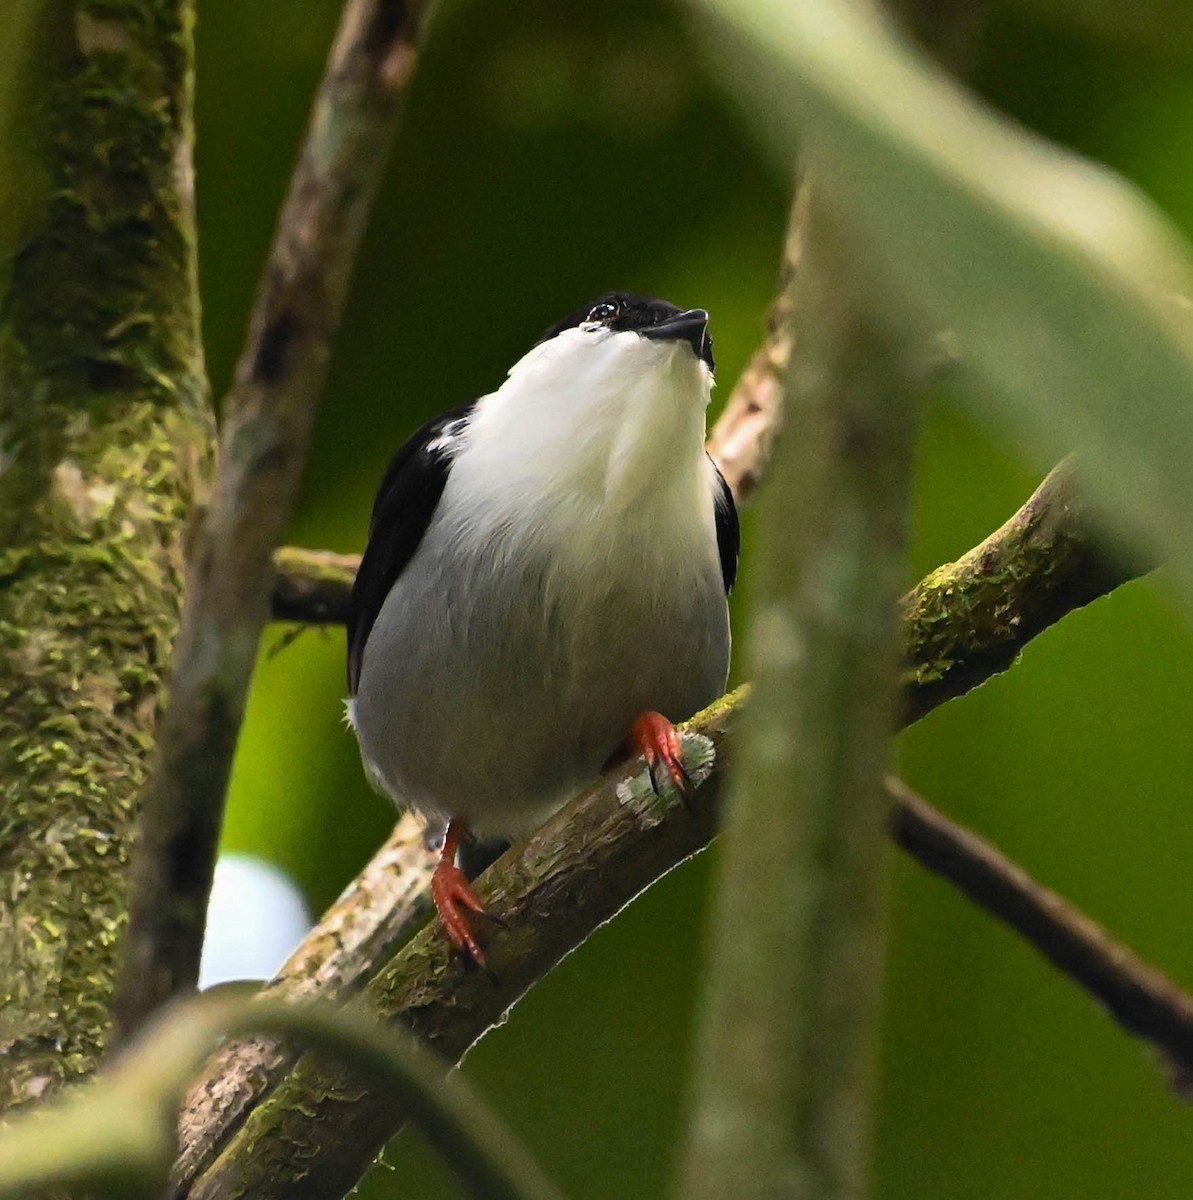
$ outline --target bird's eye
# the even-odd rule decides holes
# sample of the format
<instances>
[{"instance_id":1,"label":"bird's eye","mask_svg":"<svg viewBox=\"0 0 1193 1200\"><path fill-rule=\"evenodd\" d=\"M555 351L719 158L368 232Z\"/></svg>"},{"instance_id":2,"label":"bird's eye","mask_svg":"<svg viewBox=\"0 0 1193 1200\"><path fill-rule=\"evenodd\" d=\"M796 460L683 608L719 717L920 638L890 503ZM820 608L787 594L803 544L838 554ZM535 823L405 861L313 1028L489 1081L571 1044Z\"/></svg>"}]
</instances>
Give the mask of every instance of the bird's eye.
<instances>
[{"instance_id":1,"label":"bird's eye","mask_svg":"<svg viewBox=\"0 0 1193 1200\"><path fill-rule=\"evenodd\" d=\"M586 319L586 323L605 323L613 319L617 314L617 307L611 303L606 302L598 304L591 309Z\"/></svg>"}]
</instances>

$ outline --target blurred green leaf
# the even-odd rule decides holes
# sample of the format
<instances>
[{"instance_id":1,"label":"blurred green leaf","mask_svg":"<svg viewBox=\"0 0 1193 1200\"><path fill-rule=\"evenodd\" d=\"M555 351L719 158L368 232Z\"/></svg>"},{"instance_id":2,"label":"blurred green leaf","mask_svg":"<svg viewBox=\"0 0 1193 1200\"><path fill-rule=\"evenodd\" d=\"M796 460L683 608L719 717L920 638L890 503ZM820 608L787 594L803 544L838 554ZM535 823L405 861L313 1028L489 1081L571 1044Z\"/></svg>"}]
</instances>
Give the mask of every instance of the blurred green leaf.
<instances>
[{"instance_id":1,"label":"blurred green leaf","mask_svg":"<svg viewBox=\"0 0 1193 1200\"><path fill-rule=\"evenodd\" d=\"M1193 564L1184 534L1193 524L1193 340L1187 297L1193 293L1193 274L1186 242L1134 188L1103 168L1053 147L981 106L915 51L872 9L850 0L796 6L771 0L700 0L737 52L726 71L748 100L762 135L788 156L800 134L815 178L859 238L886 321L915 338L934 334L982 383L964 397L981 419L1043 465L1079 447L1084 471L1118 533L1174 558L1188 600L1193 598Z\"/></svg>"}]
</instances>

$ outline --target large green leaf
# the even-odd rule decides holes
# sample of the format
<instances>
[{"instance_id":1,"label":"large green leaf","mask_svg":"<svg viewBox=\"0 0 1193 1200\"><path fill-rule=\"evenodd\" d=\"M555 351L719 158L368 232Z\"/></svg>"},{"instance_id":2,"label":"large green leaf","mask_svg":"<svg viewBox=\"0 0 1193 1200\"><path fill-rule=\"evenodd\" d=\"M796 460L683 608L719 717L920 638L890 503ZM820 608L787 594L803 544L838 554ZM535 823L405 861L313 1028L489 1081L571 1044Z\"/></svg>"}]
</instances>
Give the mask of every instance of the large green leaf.
<instances>
[{"instance_id":1,"label":"large green leaf","mask_svg":"<svg viewBox=\"0 0 1193 1200\"><path fill-rule=\"evenodd\" d=\"M1171 554L1189 599L1193 599L1193 564L1185 532L1193 528L1193 331L1186 297L1193 295L1193 271L1186 242L1141 194L1109 171L1046 143L985 108L919 54L874 9L848 0L699 0L718 34L717 49L764 137L789 161L800 136L815 180L857 238L857 258L887 322L904 338L939 335L982 385L965 392L979 417L1043 464L1078 448L1088 482L1117 528L1143 550Z\"/></svg>"}]
</instances>

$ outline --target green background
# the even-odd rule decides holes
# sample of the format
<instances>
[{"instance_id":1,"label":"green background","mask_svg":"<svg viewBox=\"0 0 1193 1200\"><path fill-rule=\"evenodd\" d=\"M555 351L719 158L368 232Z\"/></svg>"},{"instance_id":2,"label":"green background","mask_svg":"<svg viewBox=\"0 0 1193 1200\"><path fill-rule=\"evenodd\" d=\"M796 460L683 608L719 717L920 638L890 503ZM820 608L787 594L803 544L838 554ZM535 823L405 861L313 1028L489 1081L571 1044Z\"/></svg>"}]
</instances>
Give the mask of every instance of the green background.
<instances>
[{"instance_id":1,"label":"green background","mask_svg":"<svg viewBox=\"0 0 1193 1200\"><path fill-rule=\"evenodd\" d=\"M586 6L525 0L517 4L458 2L443 5L423 55L390 172L365 245L290 539L308 546L360 550L374 486L391 452L426 417L493 388L546 324L608 287L645 291L712 312L722 400L761 334L786 218L788 176L758 150L675 8L629 0ZM1169 1089L1163 1066L1013 936L913 864L896 856L876 1128L875 1195L884 1198L1187 1198L1193 1178L1193 1112ZM1011 673L931 716L899 740L900 771L932 801L981 832L1184 984L1193 985L1190 951L1193 759L1189 738L1193 640L1165 596L1164 576L1127 586L1038 639ZM465 1069L575 1199L660 1197L682 1117L710 862L708 854L670 875L562 965L468 1059ZM332 0L200 0L197 173L206 339L215 394L225 388L339 6ZM1018 119L1130 175L1186 229L1193 229L1193 55L1187 30L1138 17L1134 36L1116 36L1113 14L1084 22L1064 15L1081 5L1041 1L1000 10L975 47L979 87ZM317 911L335 897L386 834L394 814L366 785L342 717L343 633L309 631L278 655L261 659L238 758L224 844L270 858L294 876ZM939 395L925 401L910 581L980 540L1025 500L1046 464L1015 461ZM447 1172L413 1136L397 1139L362 1194L436 1199L460 1195ZM738 615L751 573L748 517Z\"/></svg>"}]
</instances>

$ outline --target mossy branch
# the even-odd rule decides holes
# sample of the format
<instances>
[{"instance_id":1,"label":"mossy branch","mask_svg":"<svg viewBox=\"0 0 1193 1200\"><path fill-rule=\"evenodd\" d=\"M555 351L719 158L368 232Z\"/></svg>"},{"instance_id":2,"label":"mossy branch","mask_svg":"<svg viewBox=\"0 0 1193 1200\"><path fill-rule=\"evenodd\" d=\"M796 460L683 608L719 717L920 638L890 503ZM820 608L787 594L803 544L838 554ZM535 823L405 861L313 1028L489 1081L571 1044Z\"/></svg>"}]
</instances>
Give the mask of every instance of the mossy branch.
<instances>
[{"instance_id":1,"label":"mossy branch","mask_svg":"<svg viewBox=\"0 0 1193 1200\"><path fill-rule=\"evenodd\" d=\"M360 563L360 556L282 546L274 555L275 576L271 597L271 615L274 620L316 624L344 624L347 619L348 605L354 579Z\"/></svg>"},{"instance_id":2,"label":"mossy branch","mask_svg":"<svg viewBox=\"0 0 1193 1200\"><path fill-rule=\"evenodd\" d=\"M296 1001L318 998L341 999L354 996L426 919L431 911L429 885L436 858L427 845L423 822L413 814L406 814L354 882L304 940L265 991ZM223 1131L232 1131L269 1082L279 1080L298 1054L267 1038L249 1041L233 1041L216 1055L203 1074L216 1082L191 1094L182 1127L174 1179L191 1179L209 1164L222 1142Z\"/></svg>"},{"instance_id":3,"label":"mossy branch","mask_svg":"<svg viewBox=\"0 0 1193 1200\"><path fill-rule=\"evenodd\" d=\"M12 15L6 8L0 107L0 162L6 165L0 221L0 592L0 871L7 882L0 903L0 1110L27 1102L92 1070L105 1044L127 904L128 862L138 798L154 742L157 708L178 622L182 534L209 455L211 429L200 343L191 167L192 7L190 0L125 0L121 3L19 0Z\"/></svg>"},{"instance_id":4,"label":"mossy branch","mask_svg":"<svg viewBox=\"0 0 1193 1200\"><path fill-rule=\"evenodd\" d=\"M446 1060L455 1062L487 1031L503 1022L509 1009L538 979L643 889L709 843L715 832L724 776L730 770L744 694L739 692L700 714L685 733L685 753L702 755L695 795L688 803L654 797L644 773L633 775L631 766L580 797L496 863L477 883L487 907L507 924L494 928L486 946L494 976L467 970L434 921L411 937L410 923L393 933L403 948L390 958L374 945L375 967L350 988L375 1016L410 1030ZM398 1106L377 1103L349 1077L305 1056L290 1074L266 1071L251 1077L205 1072L184 1106L181 1131L183 1153L168 1194L176 1200L296 1200L300 1197L345 1194L407 1116ZM1128 1030L1148 1039L1185 1072L1193 1070L1193 999L988 846L895 784L889 789L897 838L923 865L964 888L974 901L1002 920L1016 910L1035 914L1030 921L1013 920L1012 925L1068 973L1075 959L1096 965L1070 976L1117 1016L1124 1014L1121 997L1145 996L1129 1009ZM711 756L691 735L709 738ZM991 862L1003 862L1006 869L991 873Z\"/></svg>"},{"instance_id":5,"label":"mossy branch","mask_svg":"<svg viewBox=\"0 0 1193 1200\"><path fill-rule=\"evenodd\" d=\"M944 565L927 576L904 598L902 606L906 632L904 695L908 720L915 720L947 700L964 694L993 675L1009 668L1026 643L1068 613L1152 568L1155 563L1121 561L1108 554L1090 510L1077 488L1071 463L1067 460L1052 471L1028 501L1006 524L956 562Z\"/></svg>"},{"instance_id":6,"label":"mossy branch","mask_svg":"<svg viewBox=\"0 0 1193 1200\"><path fill-rule=\"evenodd\" d=\"M413 70L421 4L392 0L348 0L263 277L232 388L222 406L219 465L210 502L192 535L187 564L186 599L168 707L160 731L160 752L145 796L141 851L136 858L128 943L117 1003L117 1023L128 1033L163 1001L195 985L225 795L260 634L268 619L273 555L293 503L334 333L346 298L350 273L397 123L399 103Z\"/></svg>"},{"instance_id":7,"label":"mossy branch","mask_svg":"<svg viewBox=\"0 0 1193 1200\"><path fill-rule=\"evenodd\" d=\"M1054 471L1015 516L970 554L936 571L904 598L901 628L906 666L902 682L904 720L911 721L1008 666L1027 641L1044 627L1131 575L1129 569L1110 566L1087 524L1082 506L1074 503L1066 467ZM416 897L433 864L433 854L421 845L416 822L407 817L375 862L401 866L409 875L410 887L394 871L369 868L338 904L332 926L317 929L308 945L320 948L292 961L282 992L298 987L338 994L359 991L384 962L406 943L429 909ZM210 1082L193 1091L184 1114L175 1195L221 1171L215 1158L226 1150L224 1163L236 1162L236 1134L262 1096L279 1081L292 1061L275 1046L253 1043L230 1047L209 1070ZM720 752L713 787L731 747L723 735L738 701L732 699L702 717L695 727L712 734ZM668 868L703 845L700 828L711 834L711 818L685 839L672 842L664 860ZM584 861L592 849L582 851L561 832L552 860ZM353 944L342 954L333 948L345 923L353 930ZM254 1129L267 1128L269 1120L286 1121L284 1106L274 1106L270 1118L256 1115ZM354 947L364 940L368 946L366 970L358 975ZM483 1021L475 1021L461 1037L461 1049L484 1030ZM577 932L565 922L557 931L569 947ZM558 922L566 909L545 909L547 924ZM400 900L392 910L386 897L395 892ZM534 868L525 862L519 869L526 876ZM318 964L318 983L309 964ZM957 830L959 840L973 836Z\"/></svg>"}]
</instances>

